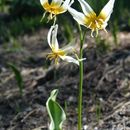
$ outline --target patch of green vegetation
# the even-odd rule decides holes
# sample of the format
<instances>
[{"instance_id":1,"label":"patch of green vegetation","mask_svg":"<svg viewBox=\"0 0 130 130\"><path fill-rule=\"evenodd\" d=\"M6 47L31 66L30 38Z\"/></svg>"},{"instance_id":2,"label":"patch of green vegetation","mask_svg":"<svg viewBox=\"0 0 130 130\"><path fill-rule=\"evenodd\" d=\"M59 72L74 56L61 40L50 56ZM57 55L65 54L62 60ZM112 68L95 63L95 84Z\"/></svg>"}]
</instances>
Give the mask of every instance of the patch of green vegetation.
<instances>
[{"instance_id":1,"label":"patch of green vegetation","mask_svg":"<svg viewBox=\"0 0 130 130\"><path fill-rule=\"evenodd\" d=\"M10 9L10 13L14 16L18 17L25 16L34 16L35 14L35 16L41 13L42 10L39 8L42 8L40 4L40 1L34 0L11 0Z\"/></svg>"},{"instance_id":2,"label":"patch of green vegetation","mask_svg":"<svg viewBox=\"0 0 130 130\"><path fill-rule=\"evenodd\" d=\"M3 12L5 11L5 0L0 0L0 11Z\"/></svg>"},{"instance_id":3,"label":"patch of green vegetation","mask_svg":"<svg viewBox=\"0 0 130 130\"><path fill-rule=\"evenodd\" d=\"M12 63L8 63L8 65L12 70L15 76L15 80L16 79L19 90L20 95L22 96L23 94L23 90L24 86L23 79L21 73L17 67L13 64Z\"/></svg>"},{"instance_id":4,"label":"patch of green vegetation","mask_svg":"<svg viewBox=\"0 0 130 130\"><path fill-rule=\"evenodd\" d=\"M58 24L60 25L59 28L61 26L63 28L60 28L64 30L62 30L63 32L62 37L67 40L67 43L70 43L72 40L74 36L73 33L74 33L73 30L74 32L73 28L74 30L74 25L73 25L71 20L72 20L69 16L69 14L66 15L66 17L63 13L62 17L61 15L59 19L58 20Z\"/></svg>"},{"instance_id":5,"label":"patch of green vegetation","mask_svg":"<svg viewBox=\"0 0 130 130\"><path fill-rule=\"evenodd\" d=\"M96 49L99 55L102 55L107 53L110 49L110 45L108 44L107 43L105 39L103 39L99 36L95 39L96 41L96 48L98 49Z\"/></svg>"},{"instance_id":6,"label":"patch of green vegetation","mask_svg":"<svg viewBox=\"0 0 130 130\"><path fill-rule=\"evenodd\" d=\"M1 21L0 24L1 25L0 28L0 39L3 41L9 41L10 37L10 36L15 37L20 36L18 35L22 35L26 33L33 32L40 27L42 27L44 24L46 20L44 22L43 20L41 24L40 21L41 16L37 16L33 17L22 17L20 20L19 18L13 21L11 21L5 24L6 23Z\"/></svg>"},{"instance_id":7,"label":"patch of green vegetation","mask_svg":"<svg viewBox=\"0 0 130 130\"><path fill-rule=\"evenodd\" d=\"M13 52L20 52L25 49L22 48L22 47L20 42L15 38L11 36L10 37L9 42L4 42L3 47L5 51L10 53Z\"/></svg>"},{"instance_id":8,"label":"patch of green vegetation","mask_svg":"<svg viewBox=\"0 0 130 130\"><path fill-rule=\"evenodd\" d=\"M118 39L117 34L119 32L118 21L115 20L114 22L110 24L110 27L114 41L114 43L117 47L118 43Z\"/></svg>"},{"instance_id":9,"label":"patch of green vegetation","mask_svg":"<svg viewBox=\"0 0 130 130\"><path fill-rule=\"evenodd\" d=\"M101 101L99 100L100 101L96 101L96 117L98 124L102 116L101 107Z\"/></svg>"},{"instance_id":10,"label":"patch of green vegetation","mask_svg":"<svg viewBox=\"0 0 130 130\"><path fill-rule=\"evenodd\" d=\"M130 28L130 17L128 20L128 25Z\"/></svg>"}]
</instances>

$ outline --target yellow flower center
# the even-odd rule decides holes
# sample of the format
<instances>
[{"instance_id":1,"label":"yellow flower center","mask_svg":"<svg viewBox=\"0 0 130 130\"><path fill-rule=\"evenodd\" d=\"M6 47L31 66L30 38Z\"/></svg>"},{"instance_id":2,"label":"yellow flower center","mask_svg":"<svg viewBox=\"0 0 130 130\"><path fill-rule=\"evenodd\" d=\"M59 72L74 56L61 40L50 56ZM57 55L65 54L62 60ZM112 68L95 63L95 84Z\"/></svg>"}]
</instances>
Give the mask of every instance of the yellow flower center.
<instances>
[{"instance_id":1,"label":"yellow flower center","mask_svg":"<svg viewBox=\"0 0 130 130\"><path fill-rule=\"evenodd\" d=\"M50 4L47 2L43 4L43 8L48 12L55 15L62 13L65 11L62 7L62 6L57 3L53 3L53 2Z\"/></svg>"},{"instance_id":2,"label":"yellow flower center","mask_svg":"<svg viewBox=\"0 0 130 130\"><path fill-rule=\"evenodd\" d=\"M106 19L106 15L104 13L100 13L98 16L93 12L90 13L90 14L86 16L85 21L86 26L92 30L92 34L94 30L95 32L96 30L96 37L98 34L98 30L103 29L104 29L104 26L103 26ZM93 34L92 35L93 37Z\"/></svg>"},{"instance_id":3,"label":"yellow flower center","mask_svg":"<svg viewBox=\"0 0 130 130\"><path fill-rule=\"evenodd\" d=\"M59 49L60 50L54 51L56 50L52 50L52 53L49 53L47 57L48 58L51 60L54 60L56 65L57 63L58 65L58 61L61 56L65 56L66 54L64 51Z\"/></svg>"}]
</instances>

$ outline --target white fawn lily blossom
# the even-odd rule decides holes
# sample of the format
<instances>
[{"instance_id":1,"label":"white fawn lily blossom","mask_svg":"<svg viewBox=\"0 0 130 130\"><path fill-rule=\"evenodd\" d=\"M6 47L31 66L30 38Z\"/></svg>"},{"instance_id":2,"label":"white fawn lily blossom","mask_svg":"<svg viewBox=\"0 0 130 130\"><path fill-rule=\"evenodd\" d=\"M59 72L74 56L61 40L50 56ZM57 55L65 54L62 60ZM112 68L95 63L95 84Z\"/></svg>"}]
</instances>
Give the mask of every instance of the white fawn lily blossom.
<instances>
[{"instance_id":1,"label":"white fawn lily blossom","mask_svg":"<svg viewBox=\"0 0 130 130\"><path fill-rule=\"evenodd\" d=\"M74 9L70 7L69 8L68 10L75 20L80 24L85 26L90 29L91 29L91 35L93 38L93 33L96 32L96 37L98 34L98 30L102 30L102 29L106 32L107 32L105 28L106 28L108 20L110 19L111 14L113 11L114 4L115 0L109 0L108 2L103 8L99 14L100 15L97 15L85 0L78 0L82 8L83 12L84 13L79 12Z\"/></svg>"},{"instance_id":2,"label":"white fawn lily blossom","mask_svg":"<svg viewBox=\"0 0 130 130\"><path fill-rule=\"evenodd\" d=\"M64 0L66 1L62 0L40 0L40 2L43 8L45 9L45 13L43 14L43 18L42 19L45 17L46 13L50 13L50 15L48 17L48 21L53 19L54 17L54 23L56 20L56 15L61 14L67 11L68 7L70 7L74 1L75 0Z\"/></svg>"},{"instance_id":3,"label":"white fawn lily blossom","mask_svg":"<svg viewBox=\"0 0 130 130\"><path fill-rule=\"evenodd\" d=\"M68 56L66 55L71 52L72 54L73 50L73 47L71 46L67 46L63 48L60 49L59 46L57 38L57 34L58 26L57 24L53 26L52 25L48 33L47 39L48 41L48 43L51 49L51 53L48 54L47 58L51 60L54 60L55 64L58 64L60 59L61 59L68 62L72 62L78 65L79 65L79 61L81 60L77 59L72 58L74 57Z\"/></svg>"}]
</instances>

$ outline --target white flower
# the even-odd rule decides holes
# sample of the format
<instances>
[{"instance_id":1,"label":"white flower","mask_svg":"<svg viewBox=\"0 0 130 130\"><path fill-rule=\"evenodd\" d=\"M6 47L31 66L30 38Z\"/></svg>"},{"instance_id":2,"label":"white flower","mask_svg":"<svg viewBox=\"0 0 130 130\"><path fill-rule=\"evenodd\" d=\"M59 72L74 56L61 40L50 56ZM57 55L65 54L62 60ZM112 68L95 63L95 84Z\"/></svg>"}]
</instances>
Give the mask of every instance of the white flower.
<instances>
[{"instance_id":1,"label":"white flower","mask_svg":"<svg viewBox=\"0 0 130 130\"><path fill-rule=\"evenodd\" d=\"M72 6L71 5L74 1L75 0L70 1L72 0L64 0L66 1L60 0L52 0L50 3L49 0L40 0L40 2L42 6L45 10L45 12L43 16L43 19L48 11L49 14L50 12L49 18L48 16L48 20L52 20L53 18L57 18L55 16L59 14L61 14L67 11L68 7Z\"/></svg>"},{"instance_id":2,"label":"white flower","mask_svg":"<svg viewBox=\"0 0 130 130\"><path fill-rule=\"evenodd\" d=\"M47 58L51 59L49 60L54 60L56 65L57 64L59 63L59 59L61 59L68 62L72 62L78 65L79 65L79 63L80 61L73 58L74 57L68 56L67 55L67 54L73 51L73 47L71 46L67 46L61 49L60 50L57 38L57 34L58 26L57 24L53 26L52 25L48 33L48 38L47 36L48 43L50 47L52 52L48 54Z\"/></svg>"},{"instance_id":3,"label":"white flower","mask_svg":"<svg viewBox=\"0 0 130 130\"><path fill-rule=\"evenodd\" d=\"M76 21L80 24L83 25L92 30L91 33L92 38L93 36L93 32L96 31L96 37L98 34L98 30L102 30L102 29L106 31L106 29L105 29L107 25L107 23L110 18L111 14L113 11L114 4L115 0L109 0L109 1L104 7L99 14L100 15L97 15L85 0L78 0L82 8L83 12L84 13L79 12L74 9L70 7L69 8L68 10Z\"/></svg>"}]
</instances>

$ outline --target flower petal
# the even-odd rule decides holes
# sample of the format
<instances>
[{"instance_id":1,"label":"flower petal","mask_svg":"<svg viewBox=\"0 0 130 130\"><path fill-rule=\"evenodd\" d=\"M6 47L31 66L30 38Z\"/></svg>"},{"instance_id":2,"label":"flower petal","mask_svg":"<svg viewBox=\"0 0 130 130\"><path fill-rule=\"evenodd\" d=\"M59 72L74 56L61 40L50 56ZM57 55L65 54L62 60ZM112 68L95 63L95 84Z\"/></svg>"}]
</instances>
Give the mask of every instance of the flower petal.
<instances>
[{"instance_id":1,"label":"flower petal","mask_svg":"<svg viewBox=\"0 0 130 130\"><path fill-rule=\"evenodd\" d=\"M105 29L108 24L109 23L105 22L104 23L102 26L103 29Z\"/></svg>"},{"instance_id":2,"label":"flower petal","mask_svg":"<svg viewBox=\"0 0 130 130\"><path fill-rule=\"evenodd\" d=\"M109 1L101 11L99 15L99 17L104 17L105 18L105 22L108 22L109 18L110 18L111 14L113 11L114 4L115 0L109 0Z\"/></svg>"},{"instance_id":3,"label":"flower petal","mask_svg":"<svg viewBox=\"0 0 130 130\"><path fill-rule=\"evenodd\" d=\"M83 13L79 12L74 9L70 7L69 6L68 10L73 17L79 24L84 25L85 25L85 15Z\"/></svg>"},{"instance_id":4,"label":"flower petal","mask_svg":"<svg viewBox=\"0 0 130 130\"><path fill-rule=\"evenodd\" d=\"M78 65L79 65L79 61L70 56L60 56L61 59L65 61L74 63Z\"/></svg>"},{"instance_id":5,"label":"flower petal","mask_svg":"<svg viewBox=\"0 0 130 130\"><path fill-rule=\"evenodd\" d=\"M68 8L69 7L73 4L74 0L69 1L71 0L66 0L63 4L62 6L66 11Z\"/></svg>"},{"instance_id":6,"label":"flower petal","mask_svg":"<svg viewBox=\"0 0 130 130\"><path fill-rule=\"evenodd\" d=\"M68 44L68 45L62 48L62 50L66 52L67 53L69 53L73 51L74 47L74 46Z\"/></svg>"},{"instance_id":7,"label":"flower petal","mask_svg":"<svg viewBox=\"0 0 130 130\"><path fill-rule=\"evenodd\" d=\"M78 0L81 6L83 11L86 16L90 14L91 13L95 13L88 3L86 2L84 1L86 0Z\"/></svg>"},{"instance_id":8,"label":"flower petal","mask_svg":"<svg viewBox=\"0 0 130 130\"><path fill-rule=\"evenodd\" d=\"M40 0L41 5L42 5L47 2L49 1L47 0Z\"/></svg>"},{"instance_id":9,"label":"flower petal","mask_svg":"<svg viewBox=\"0 0 130 130\"><path fill-rule=\"evenodd\" d=\"M54 26L51 26L51 27L48 33L47 38L48 43L51 49L52 49L51 41L52 37L51 39L52 32L54 28Z\"/></svg>"},{"instance_id":10,"label":"flower petal","mask_svg":"<svg viewBox=\"0 0 130 130\"><path fill-rule=\"evenodd\" d=\"M76 40L74 38L72 41L65 46L61 48L64 52L69 53L74 53L74 51L75 51L77 47Z\"/></svg>"},{"instance_id":11,"label":"flower petal","mask_svg":"<svg viewBox=\"0 0 130 130\"><path fill-rule=\"evenodd\" d=\"M56 26L51 26L50 30L49 30L47 38L48 42L49 45L51 49L56 51L60 48L59 47L57 39L57 35L58 25L54 25Z\"/></svg>"},{"instance_id":12,"label":"flower petal","mask_svg":"<svg viewBox=\"0 0 130 130\"><path fill-rule=\"evenodd\" d=\"M52 7L56 6L57 7L61 6L61 5L63 1L64 0L52 0L51 4L49 4L49 1L47 0L40 0L41 5L44 5L46 3L48 5L54 6Z\"/></svg>"},{"instance_id":13,"label":"flower petal","mask_svg":"<svg viewBox=\"0 0 130 130\"><path fill-rule=\"evenodd\" d=\"M58 27L57 23L54 27L54 30L52 32L52 41L51 45L52 43L52 47L56 52L59 48L57 37L57 33Z\"/></svg>"}]
</instances>

